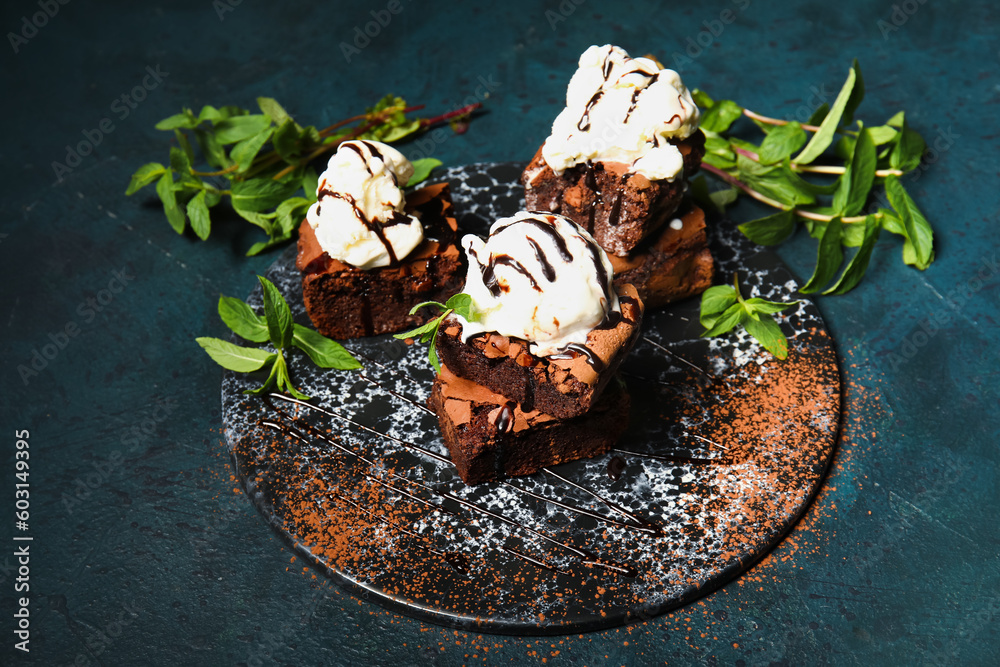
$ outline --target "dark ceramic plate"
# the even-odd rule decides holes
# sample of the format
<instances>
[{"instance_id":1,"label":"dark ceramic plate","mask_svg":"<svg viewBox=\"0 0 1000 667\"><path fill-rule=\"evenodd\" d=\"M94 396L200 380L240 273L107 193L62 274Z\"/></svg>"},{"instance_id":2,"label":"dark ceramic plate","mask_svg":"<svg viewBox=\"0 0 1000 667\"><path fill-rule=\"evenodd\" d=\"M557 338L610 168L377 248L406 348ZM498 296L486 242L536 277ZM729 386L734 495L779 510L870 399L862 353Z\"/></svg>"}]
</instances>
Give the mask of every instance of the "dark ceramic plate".
<instances>
[{"instance_id":1,"label":"dark ceramic plate","mask_svg":"<svg viewBox=\"0 0 1000 667\"><path fill-rule=\"evenodd\" d=\"M816 307L805 300L779 318L790 341L789 359L779 362L742 333L711 340L699 339L697 298L646 315L642 337L623 368L632 401L629 430L611 454L505 483L467 487L450 467L434 416L423 407L433 378L424 346L407 346L388 336L349 341L347 346L366 362L364 373L321 370L295 350L288 363L297 387L313 397L313 408L279 399L261 400L241 393L260 384L262 378L226 373L222 387L224 425L238 475L253 503L296 552L354 594L423 620L479 631L519 634L556 634L592 630L650 617L693 600L741 574L784 537L820 486L834 449L841 404L839 373L832 343ZM519 211L523 201L517 179L523 164L480 164L446 170L463 229L484 235L493 219ZM717 263L717 283L730 281L737 270L745 293L778 301L795 297L796 282L775 256L747 242L729 223L713 223L712 244ZM269 276L289 298L296 319L307 324L291 247L270 268Z\"/></svg>"}]
</instances>

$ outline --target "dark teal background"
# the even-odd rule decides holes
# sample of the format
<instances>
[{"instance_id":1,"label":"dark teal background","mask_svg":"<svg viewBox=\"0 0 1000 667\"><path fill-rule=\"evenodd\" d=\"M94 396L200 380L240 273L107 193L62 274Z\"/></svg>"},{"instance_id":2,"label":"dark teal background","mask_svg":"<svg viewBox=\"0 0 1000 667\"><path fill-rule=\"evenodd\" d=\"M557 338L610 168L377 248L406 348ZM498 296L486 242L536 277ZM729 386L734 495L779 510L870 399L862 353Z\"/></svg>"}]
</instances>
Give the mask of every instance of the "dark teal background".
<instances>
[{"instance_id":1,"label":"dark teal background","mask_svg":"<svg viewBox=\"0 0 1000 667\"><path fill-rule=\"evenodd\" d=\"M1000 57L996 3L946 1L765 3L760 0L678 3L520 2L440 5L410 2L348 64L340 47L388 3L156 3L50 1L59 11L14 52L9 35L0 47L4 96L0 220L0 347L3 375L0 492L0 652L6 664L521 664L811 664L995 664L1000 614L1000 531L998 527L998 208ZM152 125L184 106L252 104L257 95L275 96L301 122L325 127L392 91L439 114L492 87L468 133L437 144L431 152L448 164L529 158L548 132L579 54L590 44L610 41L637 55L655 53L688 83L768 115L803 119L805 106L835 96L854 57L860 60L869 92L859 116L878 125L900 108L935 150L905 183L937 230L937 261L923 274L902 264L898 240L883 236L864 284L846 296L819 299L843 363L846 405L840 449L826 487L797 529L762 565L696 604L630 628L541 640L462 633L395 616L332 588L296 561L233 483L220 432L218 369L193 342L195 336L225 334L214 310L219 293L245 296L277 254L245 259L243 252L260 237L246 224L220 221L208 243L172 232L149 191L124 198L129 175L145 161L166 161L170 136ZM31 431L31 654L14 651L14 431ZM51 167L107 117L114 127L59 183ZM801 232L779 252L795 273L810 275L815 244ZM143 82L147 65L166 74L126 118L115 100ZM21 0L3 3L0 30L16 34L40 4ZM48 344L53 360L24 381L18 371ZM760 213L745 202L731 211L738 222ZM124 269L124 289L101 294Z\"/></svg>"}]
</instances>

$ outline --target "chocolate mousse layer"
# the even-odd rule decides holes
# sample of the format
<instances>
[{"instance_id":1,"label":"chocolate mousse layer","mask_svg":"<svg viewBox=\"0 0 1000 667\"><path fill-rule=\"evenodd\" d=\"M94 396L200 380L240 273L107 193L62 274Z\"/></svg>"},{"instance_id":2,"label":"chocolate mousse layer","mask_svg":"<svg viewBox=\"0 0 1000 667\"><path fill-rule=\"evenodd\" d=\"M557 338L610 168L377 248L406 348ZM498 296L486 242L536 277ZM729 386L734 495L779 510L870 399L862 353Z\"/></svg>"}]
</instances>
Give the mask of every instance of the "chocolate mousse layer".
<instances>
[{"instance_id":1,"label":"chocolate mousse layer","mask_svg":"<svg viewBox=\"0 0 1000 667\"><path fill-rule=\"evenodd\" d=\"M575 418L591 409L637 339L644 306L633 285L616 285L621 307L621 313L610 313L606 320L589 332L585 345L572 344L558 354L542 357L531 354L527 341L494 333L477 334L463 343L462 324L453 317L447 318L441 326L437 341L437 350L442 362L456 375L481 385L530 411L536 410L559 419Z\"/></svg>"},{"instance_id":2,"label":"chocolate mousse layer","mask_svg":"<svg viewBox=\"0 0 1000 667\"><path fill-rule=\"evenodd\" d=\"M648 239L626 256L608 255L614 270L614 285L633 284L647 308L656 308L671 302L701 293L712 284L714 269L713 259L707 245L704 211L690 202L685 202L677 212L676 217L663 227L662 231Z\"/></svg>"},{"instance_id":3,"label":"chocolate mousse layer","mask_svg":"<svg viewBox=\"0 0 1000 667\"><path fill-rule=\"evenodd\" d=\"M319 332L331 338L344 339L396 332L422 324L429 316L427 312L410 315L409 310L418 303L430 300L443 301L463 287L465 272L465 259L457 244L457 222L453 214L449 186L445 183L425 187L406 196L406 213L419 217L424 230L424 240L408 255L391 266L362 270L330 257L319 245L312 227L305 221L300 225L296 266L303 274L303 298L310 319Z\"/></svg>"},{"instance_id":4,"label":"chocolate mousse layer","mask_svg":"<svg viewBox=\"0 0 1000 667\"><path fill-rule=\"evenodd\" d=\"M615 378L588 412L576 418L563 420L537 410L525 410L521 405L481 385L455 375L445 364L434 382L428 405L437 414L444 440L458 473L467 484L474 484L534 473L543 467L606 453L626 429L628 421L629 397L619 379Z\"/></svg>"},{"instance_id":5,"label":"chocolate mousse layer","mask_svg":"<svg viewBox=\"0 0 1000 667\"><path fill-rule=\"evenodd\" d=\"M661 228L681 203L685 188L684 181L697 172L704 154L705 135L699 130L686 139L675 143L684 158L684 169L673 181L661 180L652 181L641 174L627 172L628 164L609 162L588 162L556 174L545 161L540 147L520 179L525 187L526 210L545 211L565 215L586 229L609 254L627 255L645 238Z\"/></svg>"}]
</instances>

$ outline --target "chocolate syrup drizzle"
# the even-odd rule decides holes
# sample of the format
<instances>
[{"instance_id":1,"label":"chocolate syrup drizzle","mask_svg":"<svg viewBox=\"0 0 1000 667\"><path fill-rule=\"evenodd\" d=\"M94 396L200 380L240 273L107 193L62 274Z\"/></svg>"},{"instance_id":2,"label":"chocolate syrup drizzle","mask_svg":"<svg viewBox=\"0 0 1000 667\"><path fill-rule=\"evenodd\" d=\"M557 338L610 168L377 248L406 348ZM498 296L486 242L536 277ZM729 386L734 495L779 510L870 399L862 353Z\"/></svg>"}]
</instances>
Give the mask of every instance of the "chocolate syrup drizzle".
<instances>
[{"instance_id":1,"label":"chocolate syrup drizzle","mask_svg":"<svg viewBox=\"0 0 1000 667\"><path fill-rule=\"evenodd\" d=\"M390 266L397 266L399 261L391 244L384 233L384 228L402 224L409 224L411 218L402 212L394 211L391 217L384 222L373 221L368 218L352 195L337 192L327 187L325 180L323 186L317 193L317 198L320 202L325 196L340 199L350 204L357 219L372 233L376 236L385 249L390 259ZM356 143L346 142L342 146L357 153L361 158L369 175L374 175L364 153ZM363 145L370 151L371 155L385 163L384 155L372 143L364 140L357 142ZM399 186L396 174L386 167L395 185ZM366 331L370 335L370 326Z\"/></svg>"}]
</instances>

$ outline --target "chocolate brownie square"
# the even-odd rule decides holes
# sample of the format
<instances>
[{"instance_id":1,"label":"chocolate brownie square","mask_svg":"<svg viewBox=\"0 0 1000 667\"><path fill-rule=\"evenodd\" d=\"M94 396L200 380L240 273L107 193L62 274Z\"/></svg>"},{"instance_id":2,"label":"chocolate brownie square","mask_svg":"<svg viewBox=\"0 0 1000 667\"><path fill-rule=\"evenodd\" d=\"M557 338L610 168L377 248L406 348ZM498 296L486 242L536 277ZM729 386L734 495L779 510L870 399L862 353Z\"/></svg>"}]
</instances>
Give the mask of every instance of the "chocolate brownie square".
<instances>
[{"instance_id":1,"label":"chocolate brownie square","mask_svg":"<svg viewBox=\"0 0 1000 667\"><path fill-rule=\"evenodd\" d=\"M303 274L302 286L304 303L312 323L319 332L331 338L343 339L395 332L421 325L429 315L425 313L409 314L410 309L419 302L431 300L443 301L463 287L465 272L465 259L457 244L457 222L453 214L448 183L425 187L406 196L406 213L419 217L424 230L424 240L408 255L394 265L367 270L359 269L332 258L320 247L312 228L306 220L300 225L296 266Z\"/></svg>"},{"instance_id":2,"label":"chocolate brownie square","mask_svg":"<svg viewBox=\"0 0 1000 667\"><path fill-rule=\"evenodd\" d=\"M437 349L441 361L456 375L481 385L517 403L526 411L539 411L558 419L566 419L578 416L590 410L637 340L644 305L631 285L616 286L619 297L621 313L615 313L588 333L585 345L569 345L565 352L547 356L537 356L529 352L529 345L526 341L489 332L476 335L463 342L462 325L454 316L446 318L439 331Z\"/></svg>"},{"instance_id":3,"label":"chocolate brownie square","mask_svg":"<svg viewBox=\"0 0 1000 667\"><path fill-rule=\"evenodd\" d=\"M657 308L670 302L701 293L713 283L714 263L707 245L704 211L687 201L677 213L677 217L665 226L662 231L642 244L626 256L608 255L614 270L614 281L616 285L631 284L635 286L646 308Z\"/></svg>"},{"instance_id":4,"label":"chocolate brownie square","mask_svg":"<svg viewBox=\"0 0 1000 667\"><path fill-rule=\"evenodd\" d=\"M544 467L606 453L626 429L628 421L629 397L617 376L588 412L575 418L563 420L536 410L525 410L515 402L480 385L454 375L445 364L434 383L428 405L437 414L444 441L459 474L466 483L475 484L534 473Z\"/></svg>"},{"instance_id":5,"label":"chocolate brownie square","mask_svg":"<svg viewBox=\"0 0 1000 667\"><path fill-rule=\"evenodd\" d=\"M546 211L565 215L587 230L604 250L611 254L626 255L644 239L659 229L679 207L686 187L684 181L698 171L704 152L705 135L699 130L686 139L675 143L684 158L684 170L673 180L651 180L641 174L628 172L628 164L613 162L588 162L556 174L545 161L540 147L520 178L525 188L526 209L533 211Z\"/></svg>"}]
</instances>

